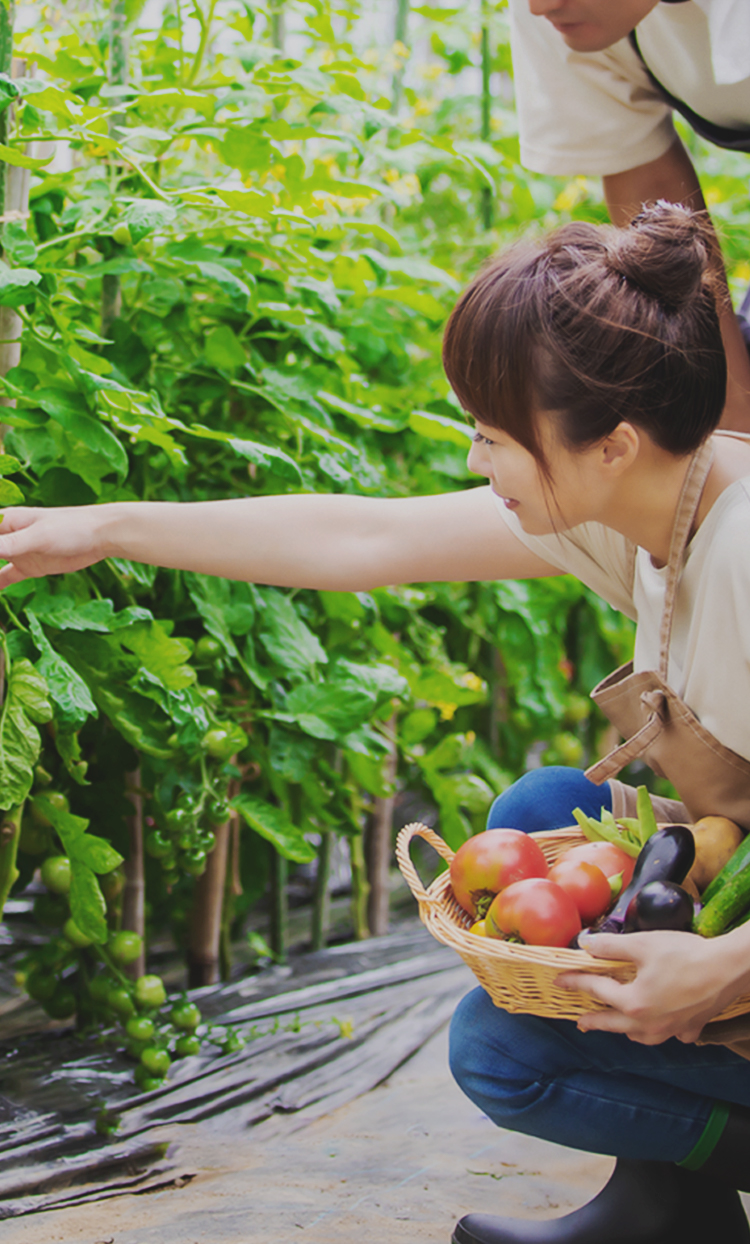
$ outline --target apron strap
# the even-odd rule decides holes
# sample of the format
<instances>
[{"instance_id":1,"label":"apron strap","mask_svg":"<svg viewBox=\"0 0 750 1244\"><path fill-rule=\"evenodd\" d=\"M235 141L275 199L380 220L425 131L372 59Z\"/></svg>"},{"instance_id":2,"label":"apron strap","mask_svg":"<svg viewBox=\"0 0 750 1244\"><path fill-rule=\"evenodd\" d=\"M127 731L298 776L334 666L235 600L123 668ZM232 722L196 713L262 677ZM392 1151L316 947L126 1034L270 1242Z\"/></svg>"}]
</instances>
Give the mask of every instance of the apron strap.
<instances>
[{"instance_id":1,"label":"apron strap","mask_svg":"<svg viewBox=\"0 0 750 1244\"><path fill-rule=\"evenodd\" d=\"M663 682L667 683L669 651L677 589L683 566L683 558L705 483L713 461L713 445L709 437L698 449L690 462L678 500L669 551L664 603L660 629L659 674ZM585 776L597 784L601 784L644 753L664 728L666 714L663 694L657 690L642 693L641 702L651 712L644 726L626 741L585 771Z\"/></svg>"},{"instance_id":2,"label":"apron strap","mask_svg":"<svg viewBox=\"0 0 750 1244\"><path fill-rule=\"evenodd\" d=\"M663 680L667 681L670 642L677 589L683 566L683 558L700 500L713 460L713 445L709 437L695 453L688 468L678 501L669 551L664 603L660 629L659 673Z\"/></svg>"},{"instance_id":3,"label":"apron strap","mask_svg":"<svg viewBox=\"0 0 750 1244\"><path fill-rule=\"evenodd\" d=\"M625 742L614 749L599 761L585 770L585 777L599 786L619 772L627 765L641 756L662 731L664 723L663 705L664 699L662 693L657 690L645 693L640 697L643 704L652 710L644 726Z\"/></svg>"}]
</instances>

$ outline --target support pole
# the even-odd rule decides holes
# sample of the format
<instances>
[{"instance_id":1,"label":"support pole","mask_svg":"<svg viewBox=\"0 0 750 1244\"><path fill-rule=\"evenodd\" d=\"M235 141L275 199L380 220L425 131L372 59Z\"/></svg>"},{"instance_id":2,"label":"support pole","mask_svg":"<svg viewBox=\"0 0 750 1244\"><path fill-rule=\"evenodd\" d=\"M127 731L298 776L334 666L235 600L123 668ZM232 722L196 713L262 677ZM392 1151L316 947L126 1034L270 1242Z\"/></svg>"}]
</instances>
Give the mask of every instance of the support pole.
<instances>
[{"instance_id":1,"label":"support pole","mask_svg":"<svg viewBox=\"0 0 750 1244\"><path fill-rule=\"evenodd\" d=\"M368 820L365 841L365 853L368 883L367 916L369 931L372 936L380 936L388 932L389 922L390 888L390 867L392 851L393 817L395 789L390 794L375 798ZM390 720L391 743L385 766L385 779L390 787L394 787L397 769L398 753L396 739L396 718L395 713Z\"/></svg>"},{"instance_id":2,"label":"support pole","mask_svg":"<svg viewBox=\"0 0 750 1244\"><path fill-rule=\"evenodd\" d=\"M140 938L145 939L145 890L143 834L143 802L140 767L125 775L125 794L133 809L132 814L128 817L129 855L124 865L125 881L122 900L122 929L139 934ZM145 973L145 944L144 950L137 960L125 970L134 980Z\"/></svg>"}]
</instances>

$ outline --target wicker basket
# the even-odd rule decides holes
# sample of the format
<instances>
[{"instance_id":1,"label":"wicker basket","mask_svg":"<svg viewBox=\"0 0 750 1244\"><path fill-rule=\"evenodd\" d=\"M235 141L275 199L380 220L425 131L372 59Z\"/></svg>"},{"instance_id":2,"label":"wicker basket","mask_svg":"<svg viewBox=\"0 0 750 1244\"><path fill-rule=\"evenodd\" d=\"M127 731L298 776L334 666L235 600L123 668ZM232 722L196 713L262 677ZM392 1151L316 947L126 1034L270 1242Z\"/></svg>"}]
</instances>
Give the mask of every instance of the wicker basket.
<instances>
[{"instance_id":1,"label":"wicker basket","mask_svg":"<svg viewBox=\"0 0 750 1244\"><path fill-rule=\"evenodd\" d=\"M438 834L418 822L404 827L398 835L396 854L400 869L417 901L422 921L437 940L457 951L497 1006L508 1011L575 1020L582 1014L603 1008L603 1004L582 992L556 988L554 982L563 970L580 970L608 976L624 982L632 979L635 969L630 963L616 960L594 959L583 951L524 945L479 937L469 932L473 920L454 899L448 870L442 873L425 890L410 859L409 846L415 835L423 838L449 863L455 854ZM587 840L576 827L534 834L549 863L553 863L569 848ZM750 1011L750 995L743 995L734 1000L716 1019L726 1020Z\"/></svg>"}]
</instances>

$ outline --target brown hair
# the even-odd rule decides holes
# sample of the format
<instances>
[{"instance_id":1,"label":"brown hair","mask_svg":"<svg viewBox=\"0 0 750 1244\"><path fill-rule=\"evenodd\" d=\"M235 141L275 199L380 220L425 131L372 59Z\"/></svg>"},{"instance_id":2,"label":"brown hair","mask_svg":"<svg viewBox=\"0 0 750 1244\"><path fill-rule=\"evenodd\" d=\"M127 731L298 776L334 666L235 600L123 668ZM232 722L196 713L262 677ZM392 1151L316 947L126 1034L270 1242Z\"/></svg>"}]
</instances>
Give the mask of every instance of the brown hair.
<instances>
[{"instance_id":1,"label":"brown hair","mask_svg":"<svg viewBox=\"0 0 750 1244\"><path fill-rule=\"evenodd\" d=\"M692 452L716 428L725 402L726 364L717 311L717 283L711 265L718 246L705 213L695 213L680 205L660 202L644 208L625 229L572 222L537 242L516 244L489 264L462 295L451 316L445 332L443 355L446 374L462 406L482 424L504 430L533 454L545 477L550 475L533 413L540 410L556 413L563 438L571 448L588 446L609 435L623 419L645 430L659 446L678 456Z\"/></svg>"}]
</instances>

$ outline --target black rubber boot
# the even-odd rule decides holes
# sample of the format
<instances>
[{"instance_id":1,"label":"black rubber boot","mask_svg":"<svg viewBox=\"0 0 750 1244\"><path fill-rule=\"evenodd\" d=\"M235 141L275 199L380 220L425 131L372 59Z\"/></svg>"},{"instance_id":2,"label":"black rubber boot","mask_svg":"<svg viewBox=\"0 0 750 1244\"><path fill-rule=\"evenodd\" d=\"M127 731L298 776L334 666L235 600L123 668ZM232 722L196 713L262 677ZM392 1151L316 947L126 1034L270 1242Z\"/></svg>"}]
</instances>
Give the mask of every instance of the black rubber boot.
<instances>
[{"instance_id":1,"label":"black rubber boot","mask_svg":"<svg viewBox=\"0 0 750 1244\"><path fill-rule=\"evenodd\" d=\"M738 1193L726 1184L701 1172L686 1171L671 1163L619 1160L609 1182L591 1202L564 1217L546 1221L504 1218L475 1214L467 1215L456 1225L452 1239L453 1244L750 1244L750 1230Z\"/></svg>"},{"instance_id":2,"label":"black rubber boot","mask_svg":"<svg viewBox=\"0 0 750 1244\"><path fill-rule=\"evenodd\" d=\"M700 1168L700 1174L711 1177L741 1191L750 1192L750 1108L732 1104L723 1132L710 1155Z\"/></svg>"}]
</instances>

